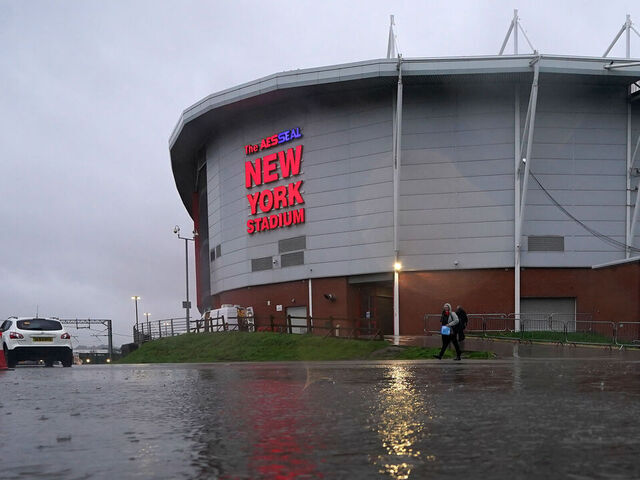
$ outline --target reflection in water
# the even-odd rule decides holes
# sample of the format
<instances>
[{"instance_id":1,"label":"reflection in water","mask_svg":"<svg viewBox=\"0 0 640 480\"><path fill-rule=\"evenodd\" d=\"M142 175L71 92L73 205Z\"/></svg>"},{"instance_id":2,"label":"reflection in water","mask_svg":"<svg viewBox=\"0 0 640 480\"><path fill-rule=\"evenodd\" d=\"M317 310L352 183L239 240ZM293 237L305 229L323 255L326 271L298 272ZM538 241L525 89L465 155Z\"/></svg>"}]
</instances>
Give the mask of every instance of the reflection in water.
<instances>
[{"instance_id":1,"label":"reflection in water","mask_svg":"<svg viewBox=\"0 0 640 480\"><path fill-rule=\"evenodd\" d=\"M251 429L251 446L252 450L249 466L252 473L260 478L271 478L284 480L298 478L323 478L312 458L314 449L318 447L314 434L315 429L311 419L313 412L309 412L301 397L302 386L299 382L295 382L273 378L263 378L248 382L248 390L252 393L253 407L248 418L249 422L247 426Z\"/></svg>"},{"instance_id":2,"label":"reflection in water","mask_svg":"<svg viewBox=\"0 0 640 480\"><path fill-rule=\"evenodd\" d=\"M389 381L384 383L382 388L378 393L378 399L377 410L374 411L373 426L381 441L386 454L373 458L374 462L379 468L380 473L387 473L391 478L399 480L408 479L414 466L421 455L420 451L416 450L415 446L424 436L425 427L419 418L426 418L430 420L433 418L424 400L416 391L412 383L412 373L406 366L398 365L389 367ZM430 462L435 460L435 455L427 455L423 457Z\"/></svg>"}]
</instances>

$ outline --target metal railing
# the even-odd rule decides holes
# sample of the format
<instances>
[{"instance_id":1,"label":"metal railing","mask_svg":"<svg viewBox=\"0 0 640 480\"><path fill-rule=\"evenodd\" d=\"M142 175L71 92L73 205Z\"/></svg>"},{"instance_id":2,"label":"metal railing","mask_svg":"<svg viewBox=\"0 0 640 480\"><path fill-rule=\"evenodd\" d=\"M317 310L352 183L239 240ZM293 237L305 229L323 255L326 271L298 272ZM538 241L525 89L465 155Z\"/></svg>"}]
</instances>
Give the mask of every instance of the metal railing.
<instances>
[{"instance_id":1,"label":"metal railing","mask_svg":"<svg viewBox=\"0 0 640 480\"><path fill-rule=\"evenodd\" d=\"M621 322L617 324L616 335L616 344L622 347L627 346L640 347L640 322Z\"/></svg>"},{"instance_id":2,"label":"metal railing","mask_svg":"<svg viewBox=\"0 0 640 480\"><path fill-rule=\"evenodd\" d=\"M273 316L270 317L270 323L267 325L262 325L258 327L258 331L270 331L282 333L297 334L317 334L326 337L332 336L346 338L374 339L378 338L383 339L384 337L382 330L377 327L375 320L368 318L361 318L353 319L341 317L312 317L308 316L304 317L287 315L284 322L276 322Z\"/></svg>"},{"instance_id":3,"label":"metal railing","mask_svg":"<svg viewBox=\"0 0 640 480\"><path fill-rule=\"evenodd\" d=\"M384 338L382 330L377 327L375 320L371 319L357 318L353 319L336 317L304 317L288 315L278 318L271 315L267 318L249 317L226 317L222 315L218 317L202 318L190 321L190 329L187 333L187 326L185 317L158 320L143 322L133 327L134 342L139 344L158 339L190 333L213 333L231 331L244 331L248 332L267 331L289 334L315 334L327 337L331 336L345 338L373 339Z\"/></svg>"},{"instance_id":4,"label":"metal railing","mask_svg":"<svg viewBox=\"0 0 640 480\"><path fill-rule=\"evenodd\" d=\"M510 338L521 341L527 341L574 344L628 347L640 347L640 322L626 322L594 321L591 314L585 313L573 314L544 313L533 314L519 314L520 330L516 332L515 328L516 314L478 314L468 315L468 321L465 331L465 335L487 338ZM440 314L424 314L424 334L440 334Z\"/></svg>"}]
</instances>

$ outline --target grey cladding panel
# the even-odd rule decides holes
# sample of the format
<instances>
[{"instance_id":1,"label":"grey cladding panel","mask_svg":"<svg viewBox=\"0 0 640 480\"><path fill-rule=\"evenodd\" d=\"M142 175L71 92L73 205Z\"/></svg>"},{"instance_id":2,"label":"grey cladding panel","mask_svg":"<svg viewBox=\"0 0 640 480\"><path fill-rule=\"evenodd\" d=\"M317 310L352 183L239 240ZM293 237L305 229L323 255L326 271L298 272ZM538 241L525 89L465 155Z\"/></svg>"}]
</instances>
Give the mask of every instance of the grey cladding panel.
<instances>
[{"instance_id":1,"label":"grey cladding panel","mask_svg":"<svg viewBox=\"0 0 640 480\"><path fill-rule=\"evenodd\" d=\"M562 144L554 144L535 142L533 149L533 155L534 159L541 158L549 158L556 159L560 158L571 159L600 160L600 159L611 160L618 160L626 158L626 146L609 144L605 145Z\"/></svg>"},{"instance_id":2,"label":"grey cladding panel","mask_svg":"<svg viewBox=\"0 0 640 480\"><path fill-rule=\"evenodd\" d=\"M585 129L571 128L560 128L556 127L550 128L538 128L536 124L535 135L535 141L540 143L563 144L570 144L574 143L587 145L594 144L626 144L626 129L596 128Z\"/></svg>"},{"instance_id":3,"label":"grey cladding panel","mask_svg":"<svg viewBox=\"0 0 640 480\"><path fill-rule=\"evenodd\" d=\"M445 239L440 239L413 241L400 241L401 251L403 255L442 254L445 253L453 254L464 253L508 252L513 250L513 236L505 237L461 238Z\"/></svg>"},{"instance_id":4,"label":"grey cladding panel","mask_svg":"<svg viewBox=\"0 0 640 480\"><path fill-rule=\"evenodd\" d=\"M485 222L472 222L434 225L412 225L400 226L400 236L404 241L417 240L440 239L463 238L502 237L509 236L513 239L514 231L514 227L513 222L504 220L505 221Z\"/></svg>"},{"instance_id":5,"label":"grey cladding panel","mask_svg":"<svg viewBox=\"0 0 640 480\"><path fill-rule=\"evenodd\" d=\"M475 192L480 192L490 190L500 190L513 189L514 179L514 175L488 175L469 178L435 179L407 180L401 181L401 195L409 195L427 193Z\"/></svg>"},{"instance_id":6,"label":"grey cladding panel","mask_svg":"<svg viewBox=\"0 0 640 480\"><path fill-rule=\"evenodd\" d=\"M451 178L462 177L470 177L486 175L495 175L512 174L514 170L514 162L512 159L490 160L467 162L455 162L431 163L420 165L403 165L401 171L401 180L424 178L427 179Z\"/></svg>"},{"instance_id":7,"label":"grey cladding panel","mask_svg":"<svg viewBox=\"0 0 640 480\"><path fill-rule=\"evenodd\" d=\"M513 205L514 201L514 194L513 190L497 190L495 191L442 193L434 194L429 193L410 195L403 195L400 199L400 210L406 210L438 209L445 208L485 207L489 206Z\"/></svg>"},{"instance_id":8,"label":"grey cladding panel","mask_svg":"<svg viewBox=\"0 0 640 480\"><path fill-rule=\"evenodd\" d=\"M428 148L440 148L458 146L470 146L489 145L513 142L513 128L497 129L488 129L478 130L454 132L411 134L407 135L403 133L402 144L403 150L421 149Z\"/></svg>"},{"instance_id":9,"label":"grey cladding panel","mask_svg":"<svg viewBox=\"0 0 640 480\"><path fill-rule=\"evenodd\" d=\"M512 206L495 206L493 207L474 207L462 209L446 209L400 212L400 225L435 225L449 223L466 223L481 220L485 222L501 221L506 220L513 220L514 216L514 210Z\"/></svg>"},{"instance_id":10,"label":"grey cladding panel","mask_svg":"<svg viewBox=\"0 0 640 480\"><path fill-rule=\"evenodd\" d=\"M615 160L602 159L598 160L572 159L560 159L538 158L534 158L532 170L535 170L535 174L548 174L583 175L587 174L594 175L625 175L625 166L622 162Z\"/></svg>"}]
</instances>

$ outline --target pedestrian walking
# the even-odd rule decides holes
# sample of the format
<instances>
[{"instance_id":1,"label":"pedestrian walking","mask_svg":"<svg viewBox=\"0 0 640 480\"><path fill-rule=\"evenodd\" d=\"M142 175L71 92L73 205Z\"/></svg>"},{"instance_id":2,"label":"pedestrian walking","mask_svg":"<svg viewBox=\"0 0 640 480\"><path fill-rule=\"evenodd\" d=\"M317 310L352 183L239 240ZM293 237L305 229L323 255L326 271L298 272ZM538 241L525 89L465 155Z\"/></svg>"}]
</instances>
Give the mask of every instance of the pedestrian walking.
<instances>
[{"instance_id":1,"label":"pedestrian walking","mask_svg":"<svg viewBox=\"0 0 640 480\"><path fill-rule=\"evenodd\" d=\"M461 353L457 338L456 327L459 323L459 319L455 312L452 311L450 303L445 303L443 309L441 320L441 325L449 328L449 334L442 334L442 347L440 353L433 356L441 360L448 346L452 342L456 351L456 358L453 360L461 360Z\"/></svg>"},{"instance_id":2,"label":"pedestrian walking","mask_svg":"<svg viewBox=\"0 0 640 480\"><path fill-rule=\"evenodd\" d=\"M461 342L465 339L464 331L466 328L468 321L467 313L466 312L461 305L458 305L455 313L458 317L459 323L457 327L458 341Z\"/></svg>"}]
</instances>

